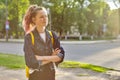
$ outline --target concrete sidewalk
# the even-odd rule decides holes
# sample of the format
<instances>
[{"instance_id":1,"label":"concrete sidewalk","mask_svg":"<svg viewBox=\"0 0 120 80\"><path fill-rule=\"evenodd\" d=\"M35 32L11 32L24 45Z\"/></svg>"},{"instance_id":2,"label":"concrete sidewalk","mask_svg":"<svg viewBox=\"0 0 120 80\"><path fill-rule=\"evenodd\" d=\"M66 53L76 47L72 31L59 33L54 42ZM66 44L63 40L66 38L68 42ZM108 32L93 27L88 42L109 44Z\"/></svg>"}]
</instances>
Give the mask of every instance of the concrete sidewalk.
<instances>
[{"instance_id":1,"label":"concrete sidewalk","mask_svg":"<svg viewBox=\"0 0 120 80\"><path fill-rule=\"evenodd\" d=\"M60 41L62 45L63 44L87 44L100 43L113 42L120 42L120 39L115 39L113 40L100 40L86 41ZM19 43L23 43L24 41L24 39L9 39L8 42L14 42L15 44L15 42ZM0 39L0 42L6 42L6 39Z\"/></svg>"},{"instance_id":2,"label":"concrete sidewalk","mask_svg":"<svg viewBox=\"0 0 120 80\"><path fill-rule=\"evenodd\" d=\"M120 80L120 72L114 71L108 71L105 73L101 73L93 71L87 69L77 68L66 68L62 69L58 68L56 71L56 80ZM12 80L27 80L27 78L25 76L25 71L24 69L16 70L8 69L1 67L0 68L0 72L1 70L0 75L0 80L9 80L7 79Z\"/></svg>"}]
</instances>

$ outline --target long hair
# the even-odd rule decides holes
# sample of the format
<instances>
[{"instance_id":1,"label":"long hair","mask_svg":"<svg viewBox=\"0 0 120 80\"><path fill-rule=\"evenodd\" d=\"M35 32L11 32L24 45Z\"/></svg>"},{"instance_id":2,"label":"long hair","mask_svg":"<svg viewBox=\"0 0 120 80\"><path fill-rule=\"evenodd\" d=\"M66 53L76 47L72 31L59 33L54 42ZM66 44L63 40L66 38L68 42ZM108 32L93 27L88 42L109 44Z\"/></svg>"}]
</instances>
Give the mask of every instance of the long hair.
<instances>
[{"instance_id":1,"label":"long hair","mask_svg":"<svg viewBox=\"0 0 120 80\"><path fill-rule=\"evenodd\" d=\"M43 7L40 7L36 5L31 5L26 12L25 16L24 16L22 24L23 24L23 28L26 33L29 31L30 31L30 26L31 28L34 24L35 25L33 21L32 22L32 18L36 16L37 12L37 11L41 10L45 10L45 11L47 10Z\"/></svg>"}]
</instances>

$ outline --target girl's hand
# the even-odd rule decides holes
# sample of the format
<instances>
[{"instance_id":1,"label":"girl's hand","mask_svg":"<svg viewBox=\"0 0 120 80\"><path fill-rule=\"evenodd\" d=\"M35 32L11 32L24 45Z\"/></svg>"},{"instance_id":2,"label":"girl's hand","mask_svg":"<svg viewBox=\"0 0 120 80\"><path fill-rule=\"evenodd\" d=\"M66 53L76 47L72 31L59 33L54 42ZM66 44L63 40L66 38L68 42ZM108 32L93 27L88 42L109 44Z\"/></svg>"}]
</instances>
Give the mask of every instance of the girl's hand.
<instances>
[{"instance_id":1,"label":"girl's hand","mask_svg":"<svg viewBox=\"0 0 120 80\"><path fill-rule=\"evenodd\" d=\"M62 51L58 48L57 48L53 51L52 55L56 55Z\"/></svg>"}]
</instances>

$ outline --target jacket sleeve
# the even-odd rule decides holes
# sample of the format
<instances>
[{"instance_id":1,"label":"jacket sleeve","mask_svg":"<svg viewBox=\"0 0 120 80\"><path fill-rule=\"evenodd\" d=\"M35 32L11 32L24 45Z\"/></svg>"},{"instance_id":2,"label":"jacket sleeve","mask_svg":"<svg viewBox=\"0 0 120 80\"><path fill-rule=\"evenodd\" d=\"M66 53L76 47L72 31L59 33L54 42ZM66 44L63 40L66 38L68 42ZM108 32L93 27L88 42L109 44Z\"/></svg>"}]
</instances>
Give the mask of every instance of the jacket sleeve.
<instances>
[{"instance_id":1,"label":"jacket sleeve","mask_svg":"<svg viewBox=\"0 0 120 80\"><path fill-rule=\"evenodd\" d=\"M57 67L59 63L63 62L65 54L65 52L63 48L60 44L60 41L57 35L53 32L52 32L54 40L53 48L55 49L58 48L62 50L60 51L62 52L58 53L58 57L62 58L61 59L61 61L57 62L56 63Z\"/></svg>"},{"instance_id":2,"label":"jacket sleeve","mask_svg":"<svg viewBox=\"0 0 120 80\"><path fill-rule=\"evenodd\" d=\"M25 55L24 53L25 57L25 62L28 67L34 69L39 68L39 61L37 61L34 54L32 41L31 36L32 35L28 34L25 36L24 43L24 51Z\"/></svg>"}]
</instances>

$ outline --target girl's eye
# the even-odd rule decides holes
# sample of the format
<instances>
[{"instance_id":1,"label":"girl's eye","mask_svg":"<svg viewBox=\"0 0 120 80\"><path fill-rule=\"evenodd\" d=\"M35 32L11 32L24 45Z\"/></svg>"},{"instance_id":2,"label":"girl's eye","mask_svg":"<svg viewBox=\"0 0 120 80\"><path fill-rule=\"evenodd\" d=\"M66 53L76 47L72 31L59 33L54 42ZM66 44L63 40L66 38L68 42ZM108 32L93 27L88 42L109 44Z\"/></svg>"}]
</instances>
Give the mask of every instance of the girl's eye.
<instances>
[{"instance_id":1,"label":"girl's eye","mask_svg":"<svg viewBox=\"0 0 120 80\"><path fill-rule=\"evenodd\" d=\"M46 14L45 17L48 17Z\"/></svg>"},{"instance_id":2,"label":"girl's eye","mask_svg":"<svg viewBox=\"0 0 120 80\"><path fill-rule=\"evenodd\" d=\"M45 16L41 16L40 18L47 18L48 16L46 14Z\"/></svg>"},{"instance_id":3,"label":"girl's eye","mask_svg":"<svg viewBox=\"0 0 120 80\"><path fill-rule=\"evenodd\" d=\"M43 16L39 17L42 18L43 18Z\"/></svg>"}]
</instances>

